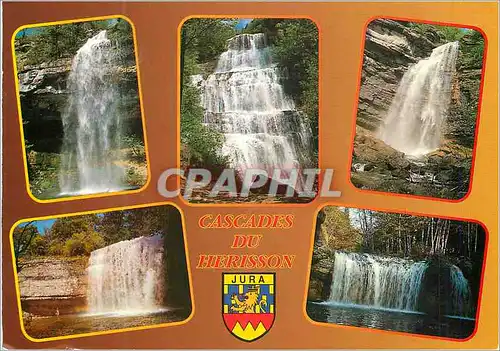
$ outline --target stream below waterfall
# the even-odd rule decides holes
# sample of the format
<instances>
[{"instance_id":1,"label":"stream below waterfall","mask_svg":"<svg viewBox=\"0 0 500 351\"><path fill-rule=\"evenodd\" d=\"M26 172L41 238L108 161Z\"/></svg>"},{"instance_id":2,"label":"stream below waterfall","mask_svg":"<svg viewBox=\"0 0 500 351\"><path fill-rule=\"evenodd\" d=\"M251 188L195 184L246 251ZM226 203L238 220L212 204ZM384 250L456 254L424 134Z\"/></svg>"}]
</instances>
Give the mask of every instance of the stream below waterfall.
<instances>
[{"instance_id":1,"label":"stream below waterfall","mask_svg":"<svg viewBox=\"0 0 500 351\"><path fill-rule=\"evenodd\" d=\"M310 318L315 321L349 326L364 327L385 330L454 338L461 339L467 338L474 332L475 324L475 319L463 317L449 316L445 316L433 317L423 313L406 311L394 309L376 308L369 306L350 304L337 304L329 302L321 303L307 302L307 313Z\"/></svg>"},{"instance_id":2,"label":"stream below waterfall","mask_svg":"<svg viewBox=\"0 0 500 351\"><path fill-rule=\"evenodd\" d=\"M335 251L330 290L328 300L320 302L308 302L307 309L308 315L315 321L413 333L458 338L465 338L471 335L475 325L474 312L471 308L472 304L470 284L460 269L452 264L436 264L429 260L422 261L363 253Z\"/></svg>"}]
</instances>

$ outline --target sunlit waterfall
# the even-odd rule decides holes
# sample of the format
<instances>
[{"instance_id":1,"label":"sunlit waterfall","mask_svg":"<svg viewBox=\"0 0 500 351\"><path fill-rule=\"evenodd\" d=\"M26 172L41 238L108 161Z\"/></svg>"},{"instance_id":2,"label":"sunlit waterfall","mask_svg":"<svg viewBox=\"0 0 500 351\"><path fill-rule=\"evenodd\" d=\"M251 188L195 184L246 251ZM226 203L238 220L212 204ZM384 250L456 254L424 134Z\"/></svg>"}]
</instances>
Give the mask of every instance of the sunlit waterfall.
<instances>
[{"instance_id":1,"label":"sunlit waterfall","mask_svg":"<svg viewBox=\"0 0 500 351\"><path fill-rule=\"evenodd\" d=\"M336 304L372 306L376 308L384 308L419 312L419 297L422 292L422 283L429 264L425 261L415 261L392 257L386 257L368 254L356 253L348 253L337 251L335 257L329 301ZM470 316L470 289L468 281L458 267L450 264L443 267L439 280L450 290L439 292L446 294L446 298L450 303L452 315L466 317ZM449 286L444 283L449 281Z\"/></svg>"},{"instance_id":2,"label":"sunlit waterfall","mask_svg":"<svg viewBox=\"0 0 500 351\"><path fill-rule=\"evenodd\" d=\"M122 241L100 249L93 251L89 259L88 274L88 308L90 313L113 313L136 314L159 312L162 308L165 296L165 267L163 241L161 235L142 237L126 241Z\"/></svg>"},{"instance_id":3,"label":"sunlit waterfall","mask_svg":"<svg viewBox=\"0 0 500 351\"><path fill-rule=\"evenodd\" d=\"M121 165L120 146L123 113L118 112L118 106L120 99L120 94L114 75L117 65L117 55L104 30L88 40L77 52L73 60L67 83L70 94L67 107L62 116L64 133L59 180L60 189L62 194L87 194L114 191L122 189L125 172Z\"/></svg>"},{"instance_id":4,"label":"sunlit waterfall","mask_svg":"<svg viewBox=\"0 0 500 351\"><path fill-rule=\"evenodd\" d=\"M443 128L451 98L452 77L455 71L455 65L458 54L459 42L451 42L435 48L429 58L421 60L407 70L400 83L385 120L379 131L379 137L390 146L409 155L419 156L430 152L440 147Z\"/></svg>"},{"instance_id":5,"label":"sunlit waterfall","mask_svg":"<svg viewBox=\"0 0 500 351\"><path fill-rule=\"evenodd\" d=\"M227 49L219 58L215 72L204 79L200 76L193 77L193 83L200 88L202 104L205 111L205 123L225 134L225 141L221 152L228 157L233 168L242 173L245 169L252 168L264 169L272 175L272 170L277 169L288 170L303 167L309 158L311 133L310 129L303 121L305 116L296 110L294 102L285 94L279 70L273 62L265 34L240 34L228 40Z\"/></svg>"}]
</instances>

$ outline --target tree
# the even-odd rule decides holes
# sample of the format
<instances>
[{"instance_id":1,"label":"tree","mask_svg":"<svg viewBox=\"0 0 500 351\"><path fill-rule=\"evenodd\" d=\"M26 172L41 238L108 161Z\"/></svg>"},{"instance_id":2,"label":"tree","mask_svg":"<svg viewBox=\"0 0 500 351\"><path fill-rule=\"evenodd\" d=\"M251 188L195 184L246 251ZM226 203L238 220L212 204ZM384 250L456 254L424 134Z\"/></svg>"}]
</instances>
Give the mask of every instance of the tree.
<instances>
[{"instance_id":1,"label":"tree","mask_svg":"<svg viewBox=\"0 0 500 351\"><path fill-rule=\"evenodd\" d=\"M22 265L19 260L28 253L32 243L35 238L40 235L37 227L33 223L35 221L31 221L25 224L22 224L16 227L13 232L13 240L14 252L16 267L18 274L22 269Z\"/></svg>"},{"instance_id":2,"label":"tree","mask_svg":"<svg viewBox=\"0 0 500 351\"><path fill-rule=\"evenodd\" d=\"M47 246L48 253L52 255L65 255L69 252L66 248L66 242L71 239L76 240L73 236L76 233L80 233L82 239L86 240L86 235L91 235L94 231L99 219L98 215L92 214L86 215L57 218L45 235L45 236L48 243Z\"/></svg>"},{"instance_id":3,"label":"tree","mask_svg":"<svg viewBox=\"0 0 500 351\"><path fill-rule=\"evenodd\" d=\"M323 245L331 249L342 250L356 250L360 245L363 239L360 231L352 226L350 220L349 215L336 207L326 207L323 211L324 218L321 227L321 240Z\"/></svg>"},{"instance_id":4,"label":"tree","mask_svg":"<svg viewBox=\"0 0 500 351\"><path fill-rule=\"evenodd\" d=\"M157 206L153 207L109 212L103 214L96 226L96 230L103 238L105 245L110 245L117 242L125 240L129 240L143 236L150 236L159 234L164 235L165 226L168 219L168 206Z\"/></svg>"},{"instance_id":5,"label":"tree","mask_svg":"<svg viewBox=\"0 0 500 351\"><path fill-rule=\"evenodd\" d=\"M104 241L100 234L94 231L87 231L73 234L64 244L64 252L63 250L65 256L88 256L93 251L100 248L104 247Z\"/></svg>"}]
</instances>

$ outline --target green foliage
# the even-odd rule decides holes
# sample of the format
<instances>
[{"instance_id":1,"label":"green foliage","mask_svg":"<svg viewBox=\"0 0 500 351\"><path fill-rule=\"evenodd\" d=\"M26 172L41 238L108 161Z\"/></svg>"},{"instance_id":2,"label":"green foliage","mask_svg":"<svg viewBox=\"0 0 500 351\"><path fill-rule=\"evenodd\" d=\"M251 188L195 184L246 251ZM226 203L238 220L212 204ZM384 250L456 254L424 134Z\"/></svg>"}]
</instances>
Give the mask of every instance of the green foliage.
<instances>
[{"instance_id":1,"label":"green foliage","mask_svg":"<svg viewBox=\"0 0 500 351\"><path fill-rule=\"evenodd\" d=\"M87 231L73 234L70 239L69 239L64 243L63 252L65 256L88 256L93 251L100 248L104 247L104 241L102 237L96 232L92 231Z\"/></svg>"},{"instance_id":2,"label":"green foliage","mask_svg":"<svg viewBox=\"0 0 500 351\"><path fill-rule=\"evenodd\" d=\"M237 22L236 20L226 19L198 18L194 18L186 21L183 26L181 34L182 38L181 46L183 51L188 54L194 54L198 63L214 60L226 49L226 41L236 34L235 26Z\"/></svg>"},{"instance_id":3,"label":"green foliage","mask_svg":"<svg viewBox=\"0 0 500 351\"><path fill-rule=\"evenodd\" d=\"M210 168L222 168L228 162L220 153L223 141L223 135L203 125L203 110L200 104L200 99L198 90L187 83L184 87L181 104L181 142L184 146L183 155L185 159L184 163L194 167L202 166Z\"/></svg>"},{"instance_id":4,"label":"green foliage","mask_svg":"<svg viewBox=\"0 0 500 351\"><path fill-rule=\"evenodd\" d=\"M130 134L123 137L121 141L124 146L129 149L130 154L131 158L140 162L145 162L146 159L144 142L142 138L134 134Z\"/></svg>"},{"instance_id":5,"label":"green foliage","mask_svg":"<svg viewBox=\"0 0 500 351\"><path fill-rule=\"evenodd\" d=\"M165 233L169 211L173 210L168 206L154 207L130 210L116 211L104 213L96 227L96 231L101 235L106 246L116 242L135 238L143 236L148 236Z\"/></svg>"},{"instance_id":6,"label":"green foliage","mask_svg":"<svg viewBox=\"0 0 500 351\"><path fill-rule=\"evenodd\" d=\"M60 218L56 219L50 228L42 236L32 222L14 229L14 243L16 259L32 256L87 256L93 251L120 241L129 240L143 236L166 235L169 231L167 230L171 213L178 210L170 206L157 206L144 208L109 212L97 215L84 215ZM174 235L183 235L177 233Z\"/></svg>"},{"instance_id":7,"label":"green foliage","mask_svg":"<svg viewBox=\"0 0 500 351\"><path fill-rule=\"evenodd\" d=\"M459 69L478 69L482 68L484 51L484 38L480 32L475 30L468 30L467 34L462 37L460 41L460 46L461 56L458 63Z\"/></svg>"},{"instance_id":8,"label":"green foliage","mask_svg":"<svg viewBox=\"0 0 500 351\"><path fill-rule=\"evenodd\" d=\"M223 135L218 132L207 127L203 124L204 113L197 88L193 87L189 76L200 73L199 64L215 60L225 49L226 41L236 33L234 26L236 22L231 20L213 19L190 19L183 25L181 33L181 64L182 70L181 79L182 83L181 90L181 143L183 147L182 154L182 163L193 167L202 166L214 169L224 168L227 163L227 159L220 155L220 151L223 141Z\"/></svg>"},{"instance_id":9,"label":"green foliage","mask_svg":"<svg viewBox=\"0 0 500 351\"><path fill-rule=\"evenodd\" d=\"M447 42L451 42L459 40L463 37L465 33L463 29L458 27L450 26L444 26L412 22L408 22L407 25L419 34L424 36L429 35L436 33L441 37L443 41Z\"/></svg>"},{"instance_id":10,"label":"green foliage","mask_svg":"<svg viewBox=\"0 0 500 351\"><path fill-rule=\"evenodd\" d=\"M452 99L452 103L450 107L450 116L448 119L448 127L447 131L448 137L454 140L461 145L472 148L474 143L479 103L479 98L484 50L484 38L480 32L473 30L468 30L460 41L460 50L457 62L457 80L453 90Z\"/></svg>"},{"instance_id":11,"label":"green foliage","mask_svg":"<svg viewBox=\"0 0 500 351\"><path fill-rule=\"evenodd\" d=\"M360 246L362 239L360 231L353 227L350 223L349 215L345 212L336 207L330 206L323 209L325 217L321 227L321 240L324 245L331 249L344 250L355 250Z\"/></svg>"},{"instance_id":12,"label":"green foliage","mask_svg":"<svg viewBox=\"0 0 500 351\"><path fill-rule=\"evenodd\" d=\"M60 160L59 154L46 152L38 152L33 150L33 144L29 144L27 140L25 140L28 170L28 174L31 192L37 197L43 194L57 193L58 190L55 187L54 179L57 179L58 175Z\"/></svg>"},{"instance_id":13,"label":"green foliage","mask_svg":"<svg viewBox=\"0 0 500 351\"><path fill-rule=\"evenodd\" d=\"M95 233L94 229L100 218L96 215L81 215L83 216L65 217L56 219L54 223L44 236L45 236L47 243L47 252L51 255L75 255L82 255L85 253L79 253L87 247L94 247L93 244L99 241L95 240L91 241L91 239L95 239L94 233ZM82 243L76 243L81 239ZM88 240L88 244L84 242Z\"/></svg>"},{"instance_id":14,"label":"green foliage","mask_svg":"<svg viewBox=\"0 0 500 351\"><path fill-rule=\"evenodd\" d=\"M46 235L50 240L65 241L71 238L74 233L84 233L92 231L95 225L97 225L99 218L96 214L91 214L87 215L57 218Z\"/></svg>"},{"instance_id":15,"label":"green foliage","mask_svg":"<svg viewBox=\"0 0 500 351\"><path fill-rule=\"evenodd\" d=\"M243 33L253 34L260 33L264 33L267 37L270 44L274 44L275 41L278 34L278 25L285 20L279 19L266 18L264 19L254 19L244 28Z\"/></svg>"},{"instance_id":16,"label":"green foliage","mask_svg":"<svg viewBox=\"0 0 500 351\"><path fill-rule=\"evenodd\" d=\"M109 28L108 37L119 49L117 53L121 58L125 62L129 62L135 64L135 59L134 42L132 26L125 20L120 18Z\"/></svg>"},{"instance_id":17,"label":"green foliage","mask_svg":"<svg viewBox=\"0 0 500 351\"><path fill-rule=\"evenodd\" d=\"M32 221L18 226L15 228L12 235L14 252L15 257L16 261L16 267L18 272L21 271L22 267L20 259L30 254L31 245L37 236L39 236L39 232L37 228Z\"/></svg>"},{"instance_id":18,"label":"green foliage","mask_svg":"<svg viewBox=\"0 0 500 351\"><path fill-rule=\"evenodd\" d=\"M87 39L85 25L81 22L75 23L42 27L29 39L29 48L26 52L27 64L36 64L44 62L50 62L65 57L70 57L74 55L78 49ZM25 42L27 40L25 36Z\"/></svg>"},{"instance_id":19,"label":"green foliage","mask_svg":"<svg viewBox=\"0 0 500 351\"><path fill-rule=\"evenodd\" d=\"M57 25L46 26L38 28L32 34L27 34L27 29L22 30L15 40L16 50L18 57L18 63L21 67L25 64L30 65L51 62L58 59L63 58L73 57L81 46L85 43L87 39L96 34L102 30L109 30L109 38L119 49L118 54L127 60L134 60L134 46L131 26L128 22L122 19L115 20L106 20L86 22L79 22Z\"/></svg>"},{"instance_id":20,"label":"green foliage","mask_svg":"<svg viewBox=\"0 0 500 351\"><path fill-rule=\"evenodd\" d=\"M41 235L37 235L33 240L30 246L29 253L30 256L43 256L47 254L48 252L48 245L47 241L45 237Z\"/></svg>"},{"instance_id":21,"label":"green foliage","mask_svg":"<svg viewBox=\"0 0 500 351\"><path fill-rule=\"evenodd\" d=\"M276 24L277 34L272 50L276 61L285 73L287 78L284 82L285 92L293 97L297 104L299 109L305 112L308 118L308 122L312 129L313 138L314 152L317 152L317 146L318 142L317 137L319 109L318 78L319 67L318 56L318 30L315 24L310 20L304 19L296 20L283 20Z\"/></svg>"}]
</instances>

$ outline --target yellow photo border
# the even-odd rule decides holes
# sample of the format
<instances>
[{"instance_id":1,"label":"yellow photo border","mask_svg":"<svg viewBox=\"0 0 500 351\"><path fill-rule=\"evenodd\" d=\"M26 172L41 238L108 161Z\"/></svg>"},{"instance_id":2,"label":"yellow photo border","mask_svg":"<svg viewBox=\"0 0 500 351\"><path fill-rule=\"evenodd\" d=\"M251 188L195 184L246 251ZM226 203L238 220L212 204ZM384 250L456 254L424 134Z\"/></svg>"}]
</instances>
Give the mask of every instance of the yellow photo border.
<instances>
[{"instance_id":1,"label":"yellow photo border","mask_svg":"<svg viewBox=\"0 0 500 351\"><path fill-rule=\"evenodd\" d=\"M11 44L17 107L20 126L20 131L24 168L25 180L27 192L30 198L36 202L41 203L51 203L92 198L97 198L116 195L134 194L141 192L147 188L151 181L151 171L148 146L144 108L141 81L139 64L138 47L136 29L132 21L129 17L122 15L110 15L106 16L102 16L50 22L45 22L34 24L24 25L17 28L12 35ZM142 187L138 189L96 194L80 195L50 199L39 199L32 193L29 180L28 171L28 162L27 158L23 122L19 86L17 59L15 49L15 38L20 31L29 28L36 28L57 25L113 19L119 18L124 20L131 26L134 45L134 53L136 64L136 72L138 84L138 92L141 115L145 153L147 172L147 177L146 181Z\"/></svg>"},{"instance_id":2,"label":"yellow photo border","mask_svg":"<svg viewBox=\"0 0 500 351\"><path fill-rule=\"evenodd\" d=\"M155 203L121 207L116 207L100 210L85 211L68 214L63 214L23 219L16 221L12 226L10 230L9 237L12 259L12 266L13 270L20 327L22 334L30 341L37 343L60 340L72 339L91 336L105 335L118 333L151 329L164 327L177 326L188 323L193 317L195 313L195 306L194 299L192 278L190 262L186 237L186 225L184 213L178 205L172 202L157 202ZM24 327L23 316L23 312L21 306L21 298L19 284L18 274L15 261L15 255L13 237L14 230L21 224L30 221L37 221L93 214L105 213L119 211L152 207L158 206L171 206L177 209L180 213L183 232L184 245L190 294L191 310L190 314L185 320L176 322L164 323L153 325L123 328L105 331L98 331L79 334L58 336L38 339L30 336L26 331Z\"/></svg>"}]
</instances>

